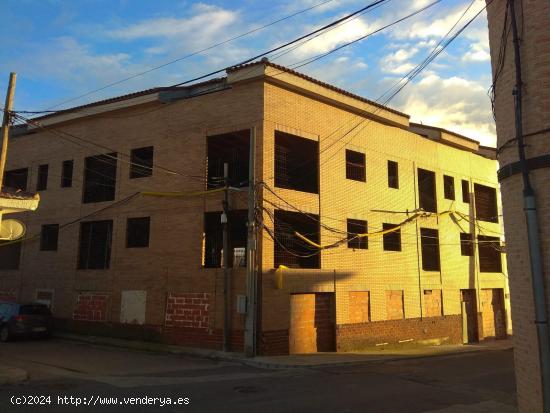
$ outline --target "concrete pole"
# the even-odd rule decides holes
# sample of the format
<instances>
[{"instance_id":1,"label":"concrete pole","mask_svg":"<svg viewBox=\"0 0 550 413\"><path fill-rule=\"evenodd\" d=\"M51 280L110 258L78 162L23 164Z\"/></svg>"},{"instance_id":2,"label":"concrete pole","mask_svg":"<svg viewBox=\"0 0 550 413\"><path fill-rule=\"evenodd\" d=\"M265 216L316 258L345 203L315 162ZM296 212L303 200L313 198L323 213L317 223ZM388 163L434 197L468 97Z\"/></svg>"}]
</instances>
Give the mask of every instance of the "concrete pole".
<instances>
[{"instance_id":1,"label":"concrete pole","mask_svg":"<svg viewBox=\"0 0 550 413\"><path fill-rule=\"evenodd\" d=\"M2 145L0 155L0 192L2 188L7 155L9 137L10 117L10 113L12 109L13 105L13 99L15 90L16 80L16 73L12 72L10 75L8 88L6 96L2 126Z\"/></svg>"},{"instance_id":2,"label":"concrete pole","mask_svg":"<svg viewBox=\"0 0 550 413\"><path fill-rule=\"evenodd\" d=\"M252 357L256 355L256 312L257 290L256 267L255 259L256 257L256 239L255 216L256 194L255 165L256 151L255 130L254 126L250 131L250 138L249 143L250 147L249 156L248 220L247 259L246 289L247 295L247 305L245 323L245 334L244 341L245 353L248 357Z\"/></svg>"},{"instance_id":3,"label":"concrete pole","mask_svg":"<svg viewBox=\"0 0 550 413\"><path fill-rule=\"evenodd\" d=\"M229 256L229 237L228 233L229 211L229 201L228 178L228 163L224 163L224 182L225 188L224 195L224 199L222 203L223 209L222 215L223 235L223 261L222 265L224 270L224 314L223 337L223 351L225 352L229 351L229 336L230 314L230 279Z\"/></svg>"}]
</instances>

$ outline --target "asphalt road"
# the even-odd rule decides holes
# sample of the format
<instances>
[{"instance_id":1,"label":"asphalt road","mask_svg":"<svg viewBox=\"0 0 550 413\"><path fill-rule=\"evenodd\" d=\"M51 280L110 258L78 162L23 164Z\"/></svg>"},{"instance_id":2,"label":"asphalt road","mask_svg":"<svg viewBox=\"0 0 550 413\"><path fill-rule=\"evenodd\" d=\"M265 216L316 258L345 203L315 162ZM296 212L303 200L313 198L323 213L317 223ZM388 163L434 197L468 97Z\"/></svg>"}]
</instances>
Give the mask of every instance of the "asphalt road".
<instances>
[{"instance_id":1,"label":"asphalt road","mask_svg":"<svg viewBox=\"0 0 550 413\"><path fill-rule=\"evenodd\" d=\"M143 352L56 340L43 341L22 341L0 345L0 364L27 369L30 380L20 385L0 386L0 412L189 412L351 412L374 413L395 412L416 413L493 412L506 413L515 411L515 387L512 350L492 351L378 363L357 364L346 366L273 370L253 368L236 363ZM117 405L104 405L107 401Z\"/></svg>"}]
</instances>

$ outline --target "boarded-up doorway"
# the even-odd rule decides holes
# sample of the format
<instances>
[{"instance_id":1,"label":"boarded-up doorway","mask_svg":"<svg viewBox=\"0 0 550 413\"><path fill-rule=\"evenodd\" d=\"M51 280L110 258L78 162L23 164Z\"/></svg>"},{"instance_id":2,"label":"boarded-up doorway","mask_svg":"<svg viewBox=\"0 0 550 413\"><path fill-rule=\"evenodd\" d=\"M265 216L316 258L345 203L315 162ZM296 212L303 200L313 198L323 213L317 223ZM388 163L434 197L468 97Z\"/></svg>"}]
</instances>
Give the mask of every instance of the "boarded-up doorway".
<instances>
[{"instance_id":1,"label":"boarded-up doorway","mask_svg":"<svg viewBox=\"0 0 550 413\"><path fill-rule=\"evenodd\" d=\"M310 294L292 294L290 297L290 320L289 343L289 350L290 354L324 352L335 351L335 326L334 293L312 293Z\"/></svg>"},{"instance_id":2,"label":"boarded-up doorway","mask_svg":"<svg viewBox=\"0 0 550 413\"><path fill-rule=\"evenodd\" d=\"M478 327L477 308L476 291L473 289L461 290L462 312L463 330L463 343L473 343L479 341Z\"/></svg>"},{"instance_id":3,"label":"boarded-up doorway","mask_svg":"<svg viewBox=\"0 0 550 413\"><path fill-rule=\"evenodd\" d=\"M484 338L506 338L506 318L505 314L503 289L482 289L481 293L483 332Z\"/></svg>"}]
</instances>

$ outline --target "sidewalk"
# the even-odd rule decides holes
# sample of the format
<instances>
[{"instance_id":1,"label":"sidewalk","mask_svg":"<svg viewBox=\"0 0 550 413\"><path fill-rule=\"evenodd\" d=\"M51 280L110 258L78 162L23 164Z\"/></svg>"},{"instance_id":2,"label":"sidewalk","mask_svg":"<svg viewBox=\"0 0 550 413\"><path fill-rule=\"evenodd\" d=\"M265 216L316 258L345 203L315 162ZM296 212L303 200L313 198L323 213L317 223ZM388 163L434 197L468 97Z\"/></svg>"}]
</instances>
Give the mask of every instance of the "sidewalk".
<instances>
[{"instance_id":1,"label":"sidewalk","mask_svg":"<svg viewBox=\"0 0 550 413\"><path fill-rule=\"evenodd\" d=\"M24 381L28 379L28 375L26 371L18 368L0 366L0 385L11 384L17 384Z\"/></svg>"},{"instance_id":2,"label":"sidewalk","mask_svg":"<svg viewBox=\"0 0 550 413\"><path fill-rule=\"evenodd\" d=\"M105 337L89 336L74 334L62 333L53 335L57 338L67 340L85 342L90 344L103 345L145 351L160 352L236 362L254 367L274 369L302 368L326 366L334 366L351 364L376 363L419 358L457 355L474 352L507 350L513 348L512 339L489 341L477 344L463 345L450 345L428 346L414 348L388 349L375 349L358 352L342 353L323 353L277 356L259 356L252 358L247 358L241 353L229 353L213 350L193 348L149 342L118 339Z\"/></svg>"}]
</instances>

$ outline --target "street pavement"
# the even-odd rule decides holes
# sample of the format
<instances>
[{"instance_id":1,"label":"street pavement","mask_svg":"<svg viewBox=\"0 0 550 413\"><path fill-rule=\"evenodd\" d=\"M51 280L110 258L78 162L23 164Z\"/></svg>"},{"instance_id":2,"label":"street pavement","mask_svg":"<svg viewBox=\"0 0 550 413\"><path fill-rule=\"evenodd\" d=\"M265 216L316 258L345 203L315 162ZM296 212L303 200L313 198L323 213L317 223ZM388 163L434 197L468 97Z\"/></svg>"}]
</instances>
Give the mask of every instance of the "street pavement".
<instances>
[{"instance_id":1,"label":"street pavement","mask_svg":"<svg viewBox=\"0 0 550 413\"><path fill-rule=\"evenodd\" d=\"M0 384L0 412L188 412L348 412L463 413L486 412L515 413L515 383L513 369L513 354L509 348L441 355L340 364L321 364L316 366L270 369L245 365L237 361L223 361L179 355L148 352L54 339L33 341L27 340L0 345L0 367L25 370L29 378L21 384Z\"/></svg>"}]
</instances>

